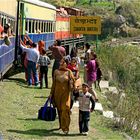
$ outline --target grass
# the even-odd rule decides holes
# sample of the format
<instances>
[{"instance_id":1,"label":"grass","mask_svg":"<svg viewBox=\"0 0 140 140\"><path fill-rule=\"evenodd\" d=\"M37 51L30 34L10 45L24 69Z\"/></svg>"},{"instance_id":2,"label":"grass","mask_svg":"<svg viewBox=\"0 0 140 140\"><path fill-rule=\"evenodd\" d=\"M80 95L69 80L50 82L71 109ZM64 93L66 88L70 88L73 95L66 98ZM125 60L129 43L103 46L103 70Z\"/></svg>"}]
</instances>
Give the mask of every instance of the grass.
<instances>
[{"instance_id":1,"label":"grass","mask_svg":"<svg viewBox=\"0 0 140 140\"><path fill-rule=\"evenodd\" d=\"M27 139L31 140L36 139L44 139L42 140L48 139L46 140L53 139L77 139L100 140L107 140L111 139L116 140L123 140L124 138L119 131L115 131L107 126L105 122L105 118L101 115L96 112L91 113L90 128L90 132L88 136L87 137L78 135L78 121L76 120L78 116L78 111L72 114L71 119L70 133L68 136L64 136L60 131L57 131L54 129L58 128L58 120L57 118L55 122L50 122L42 121L37 119L38 111L43 104L45 103L46 99L49 94L51 85L51 70L49 70L49 89L43 89L33 88L35 87L28 88L24 80L24 73L20 73L13 76L8 79L4 79L4 81L0 83L0 97L1 101L0 110L0 135L2 135L2 138L8 140L6 139L12 140L23 139L21 140Z\"/></svg>"}]
</instances>

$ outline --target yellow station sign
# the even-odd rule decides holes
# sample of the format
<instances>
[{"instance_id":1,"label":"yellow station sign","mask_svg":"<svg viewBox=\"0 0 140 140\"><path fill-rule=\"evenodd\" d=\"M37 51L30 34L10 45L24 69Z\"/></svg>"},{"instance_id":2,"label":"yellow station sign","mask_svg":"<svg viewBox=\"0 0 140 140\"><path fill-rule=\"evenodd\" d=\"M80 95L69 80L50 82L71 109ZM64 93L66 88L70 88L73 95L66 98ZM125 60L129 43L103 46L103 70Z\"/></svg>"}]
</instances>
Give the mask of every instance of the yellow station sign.
<instances>
[{"instance_id":1,"label":"yellow station sign","mask_svg":"<svg viewBox=\"0 0 140 140\"><path fill-rule=\"evenodd\" d=\"M70 19L70 33L73 34L93 34L97 35L101 34L101 18L98 16L71 16Z\"/></svg>"}]
</instances>

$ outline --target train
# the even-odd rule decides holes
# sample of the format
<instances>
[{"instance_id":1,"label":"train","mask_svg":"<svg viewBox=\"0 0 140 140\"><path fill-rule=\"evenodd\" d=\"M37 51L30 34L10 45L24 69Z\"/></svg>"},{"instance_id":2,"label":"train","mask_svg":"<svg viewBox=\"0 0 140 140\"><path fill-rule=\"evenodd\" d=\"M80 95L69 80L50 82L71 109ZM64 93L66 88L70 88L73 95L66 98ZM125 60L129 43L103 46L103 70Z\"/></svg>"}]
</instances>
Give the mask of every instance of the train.
<instances>
[{"instance_id":1,"label":"train","mask_svg":"<svg viewBox=\"0 0 140 140\"><path fill-rule=\"evenodd\" d=\"M32 41L37 43L38 41L43 40L45 43L45 48L47 51L49 46L53 45L54 41L57 39L61 40L62 44L66 49L67 54L69 54L72 47L74 46L78 46L82 44L83 44L85 39L83 35L75 34L74 35L70 34L70 16L72 15L79 16L80 16L84 13L80 10L75 8L63 7L56 7L48 3L38 0L1 0L0 13L0 26L3 27L8 24L9 24L13 34L8 37L10 40L10 45L5 45L2 37L0 37L0 80L6 72L15 64L17 63L19 58L20 42L20 38L24 38L24 35L28 33L28 35L31 39Z\"/></svg>"}]
</instances>

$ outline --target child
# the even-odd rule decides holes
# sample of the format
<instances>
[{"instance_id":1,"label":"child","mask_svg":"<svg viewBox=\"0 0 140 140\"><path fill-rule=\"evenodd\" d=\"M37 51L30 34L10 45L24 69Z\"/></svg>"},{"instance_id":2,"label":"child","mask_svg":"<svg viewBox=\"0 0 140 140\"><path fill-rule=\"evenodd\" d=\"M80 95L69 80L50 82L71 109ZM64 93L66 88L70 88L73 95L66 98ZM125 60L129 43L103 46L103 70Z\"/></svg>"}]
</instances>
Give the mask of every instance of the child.
<instances>
[{"instance_id":1,"label":"child","mask_svg":"<svg viewBox=\"0 0 140 140\"><path fill-rule=\"evenodd\" d=\"M95 104L92 94L88 92L89 88L89 85L87 83L83 83L82 86L82 92L80 93L76 93L78 94L79 106L79 128L80 134L87 135L88 135L89 128L89 124L88 123L90 119L90 112L92 112L94 110ZM90 107L90 102L92 103L91 108Z\"/></svg>"},{"instance_id":2,"label":"child","mask_svg":"<svg viewBox=\"0 0 140 140\"><path fill-rule=\"evenodd\" d=\"M87 72L87 82L90 88L90 93L93 94L95 101L98 101L97 92L96 94L95 90L92 89L93 82L95 85L97 74L96 76L97 72L96 74L97 70L96 61L97 55L92 51L91 50L90 57L90 58L86 66L85 65Z\"/></svg>"},{"instance_id":3,"label":"child","mask_svg":"<svg viewBox=\"0 0 140 140\"><path fill-rule=\"evenodd\" d=\"M100 68L98 63L96 63L97 67L97 72L96 70L97 75L96 79L97 83L98 86L100 91L101 91L100 84L100 82L102 78L102 72ZM96 82L95 84L95 89L96 87Z\"/></svg>"},{"instance_id":4,"label":"child","mask_svg":"<svg viewBox=\"0 0 140 140\"><path fill-rule=\"evenodd\" d=\"M67 68L71 70L72 71L75 78L76 79L80 78L79 77L79 70L77 65L77 61L75 57L74 56L71 60L70 64L68 64Z\"/></svg>"},{"instance_id":5,"label":"child","mask_svg":"<svg viewBox=\"0 0 140 140\"><path fill-rule=\"evenodd\" d=\"M43 85L43 76L45 73L45 85L47 89L48 87L48 65L50 64L50 60L48 56L46 56L46 52L43 48L42 50L42 54L40 56L38 63L40 66L40 89L42 89Z\"/></svg>"}]
</instances>

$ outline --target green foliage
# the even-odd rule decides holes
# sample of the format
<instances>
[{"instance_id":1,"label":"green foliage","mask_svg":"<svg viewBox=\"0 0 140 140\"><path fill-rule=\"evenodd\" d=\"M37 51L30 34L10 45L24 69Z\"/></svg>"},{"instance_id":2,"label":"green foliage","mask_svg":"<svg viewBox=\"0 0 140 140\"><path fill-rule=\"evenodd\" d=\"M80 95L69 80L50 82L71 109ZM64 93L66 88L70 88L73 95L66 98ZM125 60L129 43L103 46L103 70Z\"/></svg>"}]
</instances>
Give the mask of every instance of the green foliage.
<instances>
[{"instance_id":1,"label":"green foliage","mask_svg":"<svg viewBox=\"0 0 140 140\"><path fill-rule=\"evenodd\" d=\"M139 120L140 112L140 88L139 90L140 84L140 60L139 55L140 57L140 51L138 47L130 46L122 46L112 47L106 46L108 47L103 46L98 53L99 62L101 62L101 66L103 73L104 76L108 75L108 80L109 78L108 71L111 71L113 74L113 80L115 84L115 86L117 85L119 89L123 89L126 95L126 97L121 101L116 104L114 110L116 113L122 120L123 121L119 122L119 127L130 133L134 135L138 135L140 131L140 124ZM115 102L115 99L114 101L111 102Z\"/></svg>"},{"instance_id":2,"label":"green foliage","mask_svg":"<svg viewBox=\"0 0 140 140\"><path fill-rule=\"evenodd\" d=\"M140 15L137 13L140 13L140 7L139 9L140 5L140 2L139 1L135 2L136 1L132 2L125 2L121 3L122 11L121 9L121 14L125 17L126 17L128 22L133 25L135 26L136 24L136 22L140 22Z\"/></svg>"},{"instance_id":3,"label":"green foliage","mask_svg":"<svg viewBox=\"0 0 140 140\"><path fill-rule=\"evenodd\" d=\"M58 0L60 1L56 0L50 0L52 1L48 0L41 0L43 1L51 4L57 6L74 6L75 5L75 1L73 0Z\"/></svg>"},{"instance_id":4,"label":"green foliage","mask_svg":"<svg viewBox=\"0 0 140 140\"><path fill-rule=\"evenodd\" d=\"M114 8L114 4L111 2L96 2L92 4L97 7L102 7L107 8L111 10L115 9Z\"/></svg>"}]
</instances>

